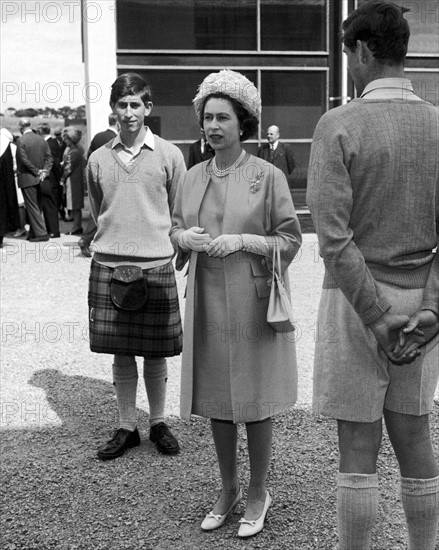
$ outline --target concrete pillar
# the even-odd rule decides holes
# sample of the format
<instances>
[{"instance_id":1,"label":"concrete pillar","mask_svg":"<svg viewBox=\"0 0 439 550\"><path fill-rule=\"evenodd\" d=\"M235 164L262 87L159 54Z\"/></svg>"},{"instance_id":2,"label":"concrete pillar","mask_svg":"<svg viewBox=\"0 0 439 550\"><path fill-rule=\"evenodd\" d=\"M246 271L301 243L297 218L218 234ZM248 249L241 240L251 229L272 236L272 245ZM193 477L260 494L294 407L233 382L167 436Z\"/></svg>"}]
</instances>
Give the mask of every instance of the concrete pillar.
<instances>
[{"instance_id":1,"label":"concrete pillar","mask_svg":"<svg viewBox=\"0 0 439 550\"><path fill-rule=\"evenodd\" d=\"M82 0L82 7L83 53L84 57L85 73L87 129L87 146L94 135L98 132L105 130L108 126L108 116L111 111L109 104L110 88L117 76L116 59L116 1L108 0Z\"/></svg>"}]
</instances>

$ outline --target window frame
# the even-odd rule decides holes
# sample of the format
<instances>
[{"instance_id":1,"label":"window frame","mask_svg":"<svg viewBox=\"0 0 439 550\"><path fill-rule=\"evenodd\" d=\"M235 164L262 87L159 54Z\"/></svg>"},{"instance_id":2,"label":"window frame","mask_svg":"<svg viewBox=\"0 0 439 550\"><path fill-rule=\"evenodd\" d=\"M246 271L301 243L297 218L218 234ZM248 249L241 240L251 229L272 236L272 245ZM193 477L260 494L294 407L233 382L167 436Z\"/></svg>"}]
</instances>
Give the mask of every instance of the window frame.
<instances>
[{"instance_id":1,"label":"window frame","mask_svg":"<svg viewBox=\"0 0 439 550\"><path fill-rule=\"evenodd\" d=\"M256 8L257 12L256 23L256 49L252 50L244 50L198 49L168 49L148 48L144 49L130 48L116 48L116 53L121 55L130 54L155 54L170 55L174 54L183 55L233 55L260 56L268 55L287 56L330 56L330 15L329 2L332 0L324 0L326 40L326 50L313 50L309 51L293 50L261 50L261 0L256 0ZM116 29L117 27L117 18L116 20Z\"/></svg>"}]
</instances>

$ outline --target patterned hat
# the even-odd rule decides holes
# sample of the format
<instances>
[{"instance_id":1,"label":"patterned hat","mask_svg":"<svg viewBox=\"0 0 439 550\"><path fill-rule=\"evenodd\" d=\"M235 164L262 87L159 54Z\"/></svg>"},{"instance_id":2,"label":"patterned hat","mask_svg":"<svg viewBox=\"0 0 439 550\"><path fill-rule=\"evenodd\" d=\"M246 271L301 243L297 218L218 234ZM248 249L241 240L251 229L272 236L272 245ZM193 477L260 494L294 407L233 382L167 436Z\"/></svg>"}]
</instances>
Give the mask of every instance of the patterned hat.
<instances>
[{"instance_id":1,"label":"patterned hat","mask_svg":"<svg viewBox=\"0 0 439 550\"><path fill-rule=\"evenodd\" d=\"M216 73L212 73L207 76L198 88L198 92L193 101L194 108L198 118L200 117L202 105L205 98L211 94L222 93L234 99L240 103L253 115L259 120L261 113L261 99L258 91L254 84L243 75L241 73L227 69L225 69Z\"/></svg>"}]
</instances>

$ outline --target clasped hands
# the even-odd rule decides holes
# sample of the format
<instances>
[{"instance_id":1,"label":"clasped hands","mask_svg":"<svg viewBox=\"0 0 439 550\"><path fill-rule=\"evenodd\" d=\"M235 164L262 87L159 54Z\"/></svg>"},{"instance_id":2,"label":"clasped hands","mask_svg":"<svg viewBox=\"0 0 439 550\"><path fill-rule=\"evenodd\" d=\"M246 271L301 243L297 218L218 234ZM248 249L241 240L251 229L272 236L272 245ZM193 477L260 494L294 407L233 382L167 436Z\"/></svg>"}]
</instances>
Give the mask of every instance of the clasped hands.
<instances>
[{"instance_id":1,"label":"clasped hands","mask_svg":"<svg viewBox=\"0 0 439 550\"><path fill-rule=\"evenodd\" d=\"M39 170L38 171L38 179L39 183L43 182L47 177L48 174L46 170L42 169L41 169Z\"/></svg>"},{"instance_id":2,"label":"clasped hands","mask_svg":"<svg viewBox=\"0 0 439 550\"><path fill-rule=\"evenodd\" d=\"M381 317L369 326L373 332L380 346L392 362L396 364L407 364L412 362L420 355L420 351L419 347L425 344L433 338L439 331L439 316L431 310L419 310L410 317L406 315L393 314L389 310Z\"/></svg>"},{"instance_id":3,"label":"clasped hands","mask_svg":"<svg viewBox=\"0 0 439 550\"><path fill-rule=\"evenodd\" d=\"M204 228L194 226L180 233L178 240L179 245L184 249L189 250L193 250L199 252L206 252L209 256L223 258L230 254L242 249L243 243L241 235L229 234L220 235L214 239L211 238L209 233L204 233Z\"/></svg>"}]
</instances>

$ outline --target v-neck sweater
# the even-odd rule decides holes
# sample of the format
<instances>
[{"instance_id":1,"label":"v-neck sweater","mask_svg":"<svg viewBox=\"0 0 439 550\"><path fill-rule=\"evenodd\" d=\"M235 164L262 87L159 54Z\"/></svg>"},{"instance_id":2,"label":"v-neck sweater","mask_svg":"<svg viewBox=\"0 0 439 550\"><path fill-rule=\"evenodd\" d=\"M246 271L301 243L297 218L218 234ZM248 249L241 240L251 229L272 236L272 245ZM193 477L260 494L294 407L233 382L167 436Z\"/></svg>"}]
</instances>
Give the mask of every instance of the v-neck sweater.
<instances>
[{"instance_id":1,"label":"v-neck sweater","mask_svg":"<svg viewBox=\"0 0 439 550\"><path fill-rule=\"evenodd\" d=\"M154 135L154 151L146 146L132 162L125 164L111 147L111 141L91 154L87 167L87 179L90 198L91 213L97 224L97 231L90 248L95 252L94 260L109 266L130 263L146 268L150 268L162 265L171 259L175 253L169 237L173 205L178 184L184 177L186 169L182 153L176 146Z\"/></svg>"}]
</instances>

